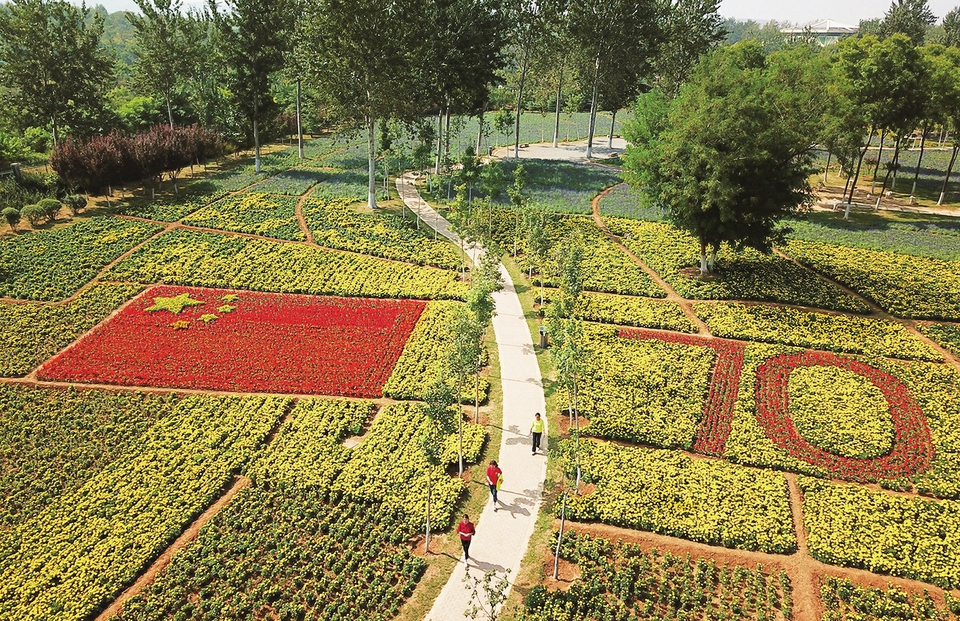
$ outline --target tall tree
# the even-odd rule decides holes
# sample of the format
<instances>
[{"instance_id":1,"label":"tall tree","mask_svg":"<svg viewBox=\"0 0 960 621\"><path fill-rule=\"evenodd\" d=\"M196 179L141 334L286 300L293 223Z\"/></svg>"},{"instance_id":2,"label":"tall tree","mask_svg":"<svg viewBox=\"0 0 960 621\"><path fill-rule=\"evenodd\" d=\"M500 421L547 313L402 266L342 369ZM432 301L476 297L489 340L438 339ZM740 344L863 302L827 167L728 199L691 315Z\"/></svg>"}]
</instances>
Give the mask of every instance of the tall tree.
<instances>
[{"instance_id":1,"label":"tall tree","mask_svg":"<svg viewBox=\"0 0 960 621\"><path fill-rule=\"evenodd\" d=\"M415 119L423 110L423 88L420 82L419 58L427 37L427 26L421 18L428 12L425 0L314 0L306 9L303 37L299 50L305 70L305 77L340 118L363 126L367 132L368 152L368 206L376 209L376 124L378 119Z\"/></svg>"},{"instance_id":2,"label":"tall tree","mask_svg":"<svg viewBox=\"0 0 960 621\"><path fill-rule=\"evenodd\" d=\"M955 47L960 46L960 7L956 7L947 13L943 18L941 26L943 31L941 43L948 47Z\"/></svg>"},{"instance_id":3,"label":"tall tree","mask_svg":"<svg viewBox=\"0 0 960 621\"><path fill-rule=\"evenodd\" d=\"M88 11L83 3L78 7L61 0L13 0L6 7L0 22L0 88L5 92L4 105L25 115L27 122L33 125L51 128L54 144L58 143L64 127L83 133L104 129L99 126L108 80L112 79L112 60L100 44L105 21L100 13Z\"/></svg>"},{"instance_id":4,"label":"tall tree","mask_svg":"<svg viewBox=\"0 0 960 621\"><path fill-rule=\"evenodd\" d=\"M274 74L282 68L293 27L293 0L225 0L226 10L221 13L217 7L217 0L208 0L211 13L218 27L224 58L229 69L228 82L234 101L252 127L255 152L255 171L261 173L260 140L259 132L265 121L274 118L277 105L271 94L271 86Z\"/></svg>"},{"instance_id":5,"label":"tall tree","mask_svg":"<svg viewBox=\"0 0 960 621\"><path fill-rule=\"evenodd\" d=\"M570 36L577 46L585 75L589 75L592 88L587 154L591 159L601 85L604 81L612 81L621 88L624 96L613 99L629 100L637 95L641 77L647 73L663 37L663 25L666 15L664 5L656 0L584 0L570 3Z\"/></svg>"},{"instance_id":6,"label":"tall tree","mask_svg":"<svg viewBox=\"0 0 960 621\"><path fill-rule=\"evenodd\" d=\"M148 93L160 95L165 102L170 129L174 127L172 100L175 91L188 74L192 56L199 51L190 49L187 36L187 17L183 14L181 0L135 0L143 15L126 13L127 18L135 29L136 49L135 79L138 85Z\"/></svg>"},{"instance_id":7,"label":"tall tree","mask_svg":"<svg viewBox=\"0 0 960 621\"><path fill-rule=\"evenodd\" d=\"M669 96L674 96L701 56L723 41L726 35L722 19L718 13L720 0L672 0L664 27L664 41L654 64L655 85Z\"/></svg>"},{"instance_id":8,"label":"tall tree","mask_svg":"<svg viewBox=\"0 0 960 621\"><path fill-rule=\"evenodd\" d=\"M907 36L915 46L923 45L927 28L936 22L936 18L928 6L928 0L893 0L879 26L879 37L884 38L899 33Z\"/></svg>"},{"instance_id":9,"label":"tall tree","mask_svg":"<svg viewBox=\"0 0 960 621\"><path fill-rule=\"evenodd\" d=\"M711 272L716 252L721 243L767 251L784 233L779 221L794 214L813 197L808 180L812 170L812 155L825 100L825 63L808 48L793 48L764 57L760 43L750 41L715 50L699 64L690 81L681 88L678 96L665 107L662 101L636 112L653 116L643 122L647 135L631 129L627 139L640 147L627 151L626 162L630 177L654 204L665 205L673 222L699 239L701 273Z\"/></svg>"}]
</instances>

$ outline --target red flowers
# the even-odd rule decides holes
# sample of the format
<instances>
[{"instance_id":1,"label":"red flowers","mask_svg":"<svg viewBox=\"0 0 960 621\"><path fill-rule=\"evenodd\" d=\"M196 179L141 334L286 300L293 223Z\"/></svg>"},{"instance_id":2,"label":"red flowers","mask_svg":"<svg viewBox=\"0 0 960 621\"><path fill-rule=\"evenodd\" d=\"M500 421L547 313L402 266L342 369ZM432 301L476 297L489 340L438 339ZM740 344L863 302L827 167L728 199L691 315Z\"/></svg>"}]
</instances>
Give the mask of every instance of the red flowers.
<instances>
[{"instance_id":1,"label":"red flowers","mask_svg":"<svg viewBox=\"0 0 960 621\"><path fill-rule=\"evenodd\" d=\"M775 444L795 457L827 470L839 478L857 481L898 478L915 474L928 468L933 458L933 447L927 422L908 388L892 375L860 361L825 352L803 352L776 356L764 362L757 370L756 394L757 416L767 435ZM790 373L799 366L832 365L858 374L868 379L882 392L888 403L894 427L893 449L887 455L868 459L849 458L827 452L811 444L798 433L789 415L788 385Z\"/></svg>"},{"instance_id":2,"label":"red flowers","mask_svg":"<svg viewBox=\"0 0 960 621\"><path fill-rule=\"evenodd\" d=\"M738 395L741 372L744 360L744 346L741 342L640 329L623 329L618 332L619 337L638 340L653 339L674 343L711 348L717 351L717 356L707 399L704 405L703 411L693 448L696 452L713 455L722 455L730 432L734 406Z\"/></svg>"},{"instance_id":3,"label":"red flowers","mask_svg":"<svg viewBox=\"0 0 960 621\"><path fill-rule=\"evenodd\" d=\"M80 341L43 365L38 373L39 379L232 391L375 397L382 395L382 389L425 305L423 301L340 298L164 286L150 289Z\"/></svg>"}]
</instances>

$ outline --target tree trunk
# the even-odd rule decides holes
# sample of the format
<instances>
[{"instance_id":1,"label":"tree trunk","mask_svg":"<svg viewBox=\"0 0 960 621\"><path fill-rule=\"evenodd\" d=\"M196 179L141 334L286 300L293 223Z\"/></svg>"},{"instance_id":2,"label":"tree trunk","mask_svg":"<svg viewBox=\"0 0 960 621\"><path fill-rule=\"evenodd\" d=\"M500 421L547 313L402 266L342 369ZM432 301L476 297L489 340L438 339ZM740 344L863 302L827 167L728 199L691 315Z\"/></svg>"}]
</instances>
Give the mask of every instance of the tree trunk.
<instances>
[{"instance_id":1,"label":"tree trunk","mask_svg":"<svg viewBox=\"0 0 960 621\"><path fill-rule=\"evenodd\" d=\"M608 148L612 149L613 147L612 142L614 137L615 123L615 118L618 110L613 110L608 144Z\"/></svg>"},{"instance_id":2,"label":"tree trunk","mask_svg":"<svg viewBox=\"0 0 960 621\"><path fill-rule=\"evenodd\" d=\"M482 352L478 358L477 374L476 372L475 379L475 424L479 424L479 389L480 367L480 363L482 359ZM482 346L482 338L481 340L481 348Z\"/></svg>"},{"instance_id":3,"label":"tree trunk","mask_svg":"<svg viewBox=\"0 0 960 621\"><path fill-rule=\"evenodd\" d=\"M597 107L600 57L599 52L595 62L595 73L593 83L588 134L588 142L586 154L587 160L592 159L593 139L595 130Z\"/></svg>"},{"instance_id":4,"label":"tree trunk","mask_svg":"<svg viewBox=\"0 0 960 621\"><path fill-rule=\"evenodd\" d=\"M861 151L858 160L857 166L850 189L849 199L847 199L847 203L850 204L854 195L863 160L872 140L872 136L876 128L872 127L871 128L866 146Z\"/></svg>"},{"instance_id":5,"label":"tree trunk","mask_svg":"<svg viewBox=\"0 0 960 621\"><path fill-rule=\"evenodd\" d=\"M424 554L427 554L429 550L430 534L431 499L432 491L432 469L428 468L427 473L427 496L426 509L425 532L425 543Z\"/></svg>"},{"instance_id":6,"label":"tree trunk","mask_svg":"<svg viewBox=\"0 0 960 621\"><path fill-rule=\"evenodd\" d=\"M937 205L940 206L943 202L947 188L948 182L958 155L960 151L960 142L953 145L951 158L945 175Z\"/></svg>"},{"instance_id":7,"label":"tree trunk","mask_svg":"<svg viewBox=\"0 0 960 621\"><path fill-rule=\"evenodd\" d=\"M898 135L895 140L895 148L893 157L885 175L884 178L881 189L876 205L878 209L885 191L892 172L893 172L898 162L899 153L902 142L902 135Z\"/></svg>"},{"instance_id":8,"label":"tree trunk","mask_svg":"<svg viewBox=\"0 0 960 621\"><path fill-rule=\"evenodd\" d=\"M518 90L517 104L515 126L515 144L514 155L515 159L519 159L520 129L520 125L522 110L522 101L526 75L528 67L529 53L529 42L527 42L523 58L521 70L521 77Z\"/></svg>"},{"instance_id":9,"label":"tree trunk","mask_svg":"<svg viewBox=\"0 0 960 621\"><path fill-rule=\"evenodd\" d=\"M443 139L443 110L442 106L438 113L438 125L437 148L436 162L434 174L439 175L441 167L441 159Z\"/></svg>"},{"instance_id":10,"label":"tree trunk","mask_svg":"<svg viewBox=\"0 0 960 621\"><path fill-rule=\"evenodd\" d=\"M920 151L911 190L911 196L915 196L918 179L925 148L925 140L928 127L926 123L925 123L922 129L922 133L920 145Z\"/></svg>"},{"instance_id":11,"label":"tree trunk","mask_svg":"<svg viewBox=\"0 0 960 621\"><path fill-rule=\"evenodd\" d=\"M296 100L297 129L298 147L298 155L299 159L304 159L304 150L302 126L301 107L301 82L299 78L297 81Z\"/></svg>"},{"instance_id":12,"label":"tree trunk","mask_svg":"<svg viewBox=\"0 0 960 621\"><path fill-rule=\"evenodd\" d=\"M58 127L57 121L55 117L52 117L51 120L52 138L54 150L57 148L59 142Z\"/></svg>"},{"instance_id":13,"label":"tree trunk","mask_svg":"<svg viewBox=\"0 0 960 621\"><path fill-rule=\"evenodd\" d=\"M561 545L565 523L565 510L567 494L564 492L562 499L561 518L560 529L559 531L557 545L555 553L554 572L553 577L556 581L558 577L559 559Z\"/></svg>"},{"instance_id":14,"label":"tree trunk","mask_svg":"<svg viewBox=\"0 0 960 621\"><path fill-rule=\"evenodd\" d=\"M700 271L701 275L709 273L709 269L707 259L707 244L704 238L701 235L700 242Z\"/></svg>"},{"instance_id":15,"label":"tree trunk","mask_svg":"<svg viewBox=\"0 0 960 621\"><path fill-rule=\"evenodd\" d=\"M561 110L562 86L563 82L563 73L565 58L562 58L561 61L558 80L556 102L554 135L553 138L553 147L558 148L559 129Z\"/></svg>"},{"instance_id":16,"label":"tree trunk","mask_svg":"<svg viewBox=\"0 0 960 621\"><path fill-rule=\"evenodd\" d=\"M871 194L875 194L876 179L879 168L880 163L882 159L882 155L884 146L885 133L885 129L881 131L880 143L878 152L878 156L873 173L871 188Z\"/></svg>"},{"instance_id":17,"label":"tree trunk","mask_svg":"<svg viewBox=\"0 0 960 621\"><path fill-rule=\"evenodd\" d=\"M258 175L262 170L261 166L260 151L259 137L258 130L258 124L256 119L254 119L253 124L254 133L255 151L255 171Z\"/></svg>"},{"instance_id":18,"label":"tree trunk","mask_svg":"<svg viewBox=\"0 0 960 621\"><path fill-rule=\"evenodd\" d=\"M464 470L463 447L463 413L461 404L463 391L462 386L463 382L458 380L457 385L457 393L456 397L457 401L458 413L457 417L458 421L458 476L462 478Z\"/></svg>"},{"instance_id":19,"label":"tree trunk","mask_svg":"<svg viewBox=\"0 0 960 621\"><path fill-rule=\"evenodd\" d=\"M174 123L172 113L172 108L169 94L168 92L165 96L167 112L168 112L168 117L170 129L173 130L174 128Z\"/></svg>"},{"instance_id":20,"label":"tree trunk","mask_svg":"<svg viewBox=\"0 0 960 621\"><path fill-rule=\"evenodd\" d=\"M444 154L444 161L445 163L450 161L450 123L451 115L449 97L446 102L445 125Z\"/></svg>"},{"instance_id":21,"label":"tree trunk","mask_svg":"<svg viewBox=\"0 0 960 621\"><path fill-rule=\"evenodd\" d=\"M477 141L475 151L478 157L481 157L482 141L484 133L484 123L486 108L486 103L484 103L482 110L478 118L479 123L478 124L479 128L478 129Z\"/></svg>"},{"instance_id":22,"label":"tree trunk","mask_svg":"<svg viewBox=\"0 0 960 621\"><path fill-rule=\"evenodd\" d=\"M368 130L368 207L372 209L377 209L376 196L376 186L375 173L376 175L375 151L376 147L375 142L375 133L376 125L375 118L371 116L367 118Z\"/></svg>"},{"instance_id":23,"label":"tree trunk","mask_svg":"<svg viewBox=\"0 0 960 621\"><path fill-rule=\"evenodd\" d=\"M823 182L825 186L827 184L827 180L830 163L832 154L828 151L828 159L825 168Z\"/></svg>"}]
</instances>

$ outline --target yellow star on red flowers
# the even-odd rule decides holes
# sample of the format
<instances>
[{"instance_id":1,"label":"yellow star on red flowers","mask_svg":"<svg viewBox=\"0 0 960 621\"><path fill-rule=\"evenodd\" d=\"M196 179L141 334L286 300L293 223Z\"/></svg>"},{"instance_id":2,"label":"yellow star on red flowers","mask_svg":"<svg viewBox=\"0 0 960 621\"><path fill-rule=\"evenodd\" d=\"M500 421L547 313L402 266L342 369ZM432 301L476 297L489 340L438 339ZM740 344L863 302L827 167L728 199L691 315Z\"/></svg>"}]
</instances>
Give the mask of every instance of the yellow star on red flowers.
<instances>
[{"instance_id":1,"label":"yellow star on red flowers","mask_svg":"<svg viewBox=\"0 0 960 621\"><path fill-rule=\"evenodd\" d=\"M204 301L191 299L189 293L184 293L174 297L160 297L154 298L154 305L145 310L151 312L166 310L174 314L178 314L182 311L184 307L201 305Z\"/></svg>"}]
</instances>

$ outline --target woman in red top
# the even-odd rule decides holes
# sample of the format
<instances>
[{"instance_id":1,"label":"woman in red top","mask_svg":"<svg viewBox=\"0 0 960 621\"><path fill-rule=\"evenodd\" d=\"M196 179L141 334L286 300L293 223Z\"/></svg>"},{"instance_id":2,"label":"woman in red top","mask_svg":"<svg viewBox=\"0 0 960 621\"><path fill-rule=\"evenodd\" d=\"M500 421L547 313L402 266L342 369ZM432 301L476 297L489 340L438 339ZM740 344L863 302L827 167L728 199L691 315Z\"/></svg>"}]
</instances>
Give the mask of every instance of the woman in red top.
<instances>
[{"instance_id":1,"label":"woman in red top","mask_svg":"<svg viewBox=\"0 0 960 621\"><path fill-rule=\"evenodd\" d=\"M464 553L465 563L469 561L469 550L470 544L475 533L475 529L474 525L470 520L468 515L464 514L462 520L457 527L457 532L460 537Z\"/></svg>"},{"instance_id":2,"label":"woman in red top","mask_svg":"<svg viewBox=\"0 0 960 621\"><path fill-rule=\"evenodd\" d=\"M492 496L494 504L494 511L497 512L498 494L498 488L502 476L502 472L496 461L491 460L486 472L487 480Z\"/></svg>"}]
</instances>

